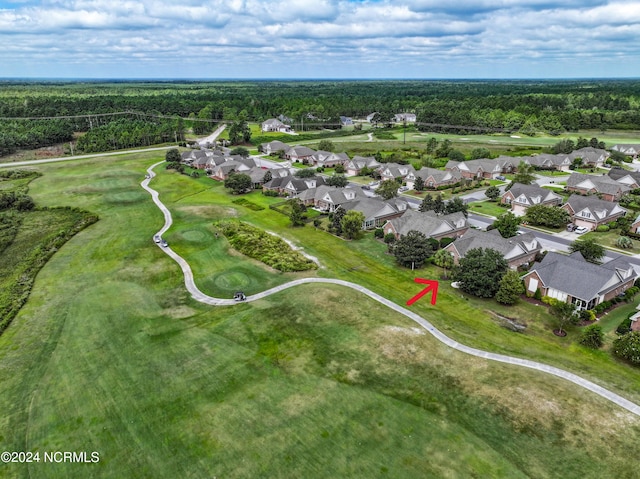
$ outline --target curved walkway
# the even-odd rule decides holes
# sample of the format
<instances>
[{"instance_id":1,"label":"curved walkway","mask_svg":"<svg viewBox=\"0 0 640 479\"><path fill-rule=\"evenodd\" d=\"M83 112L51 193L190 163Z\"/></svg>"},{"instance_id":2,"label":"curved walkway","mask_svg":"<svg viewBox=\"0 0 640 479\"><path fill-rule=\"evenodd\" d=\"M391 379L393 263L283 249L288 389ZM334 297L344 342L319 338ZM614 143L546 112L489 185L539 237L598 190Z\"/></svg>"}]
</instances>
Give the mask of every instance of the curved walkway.
<instances>
[{"instance_id":1,"label":"curved walkway","mask_svg":"<svg viewBox=\"0 0 640 479\"><path fill-rule=\"evenodd\" d=\"M431 323L415 313L364 287L354 283L338 279L320 278L304 278L287 283L253 295L247 296L246 301L254 301L295 286L310 283L327 283L339 285L356 290L416 322L440 341L453 349L478 357L503 363L520 366L550 374L569 381L609 400L623 408L635 414L640 416L640 406L615 393L577 375L556 367L533 361L480 350L462 344L450 338L434 327ZM207 295L200 291L195 284L192 270L187 262L170 248L161 248L180 265L184 275L186 288L197 301L214 306L230 306L238 303L232 299L215 298ZM163 213L165 218L165 225L156 233L161 235L168 230L172 223L171 213L159 199L159 193L148 186L150 181L155 175L153 169L164 161L155 164L148 168L149 177L142 182L142 187L150 193L155 203Z\"/></svg>"}]
</instances>

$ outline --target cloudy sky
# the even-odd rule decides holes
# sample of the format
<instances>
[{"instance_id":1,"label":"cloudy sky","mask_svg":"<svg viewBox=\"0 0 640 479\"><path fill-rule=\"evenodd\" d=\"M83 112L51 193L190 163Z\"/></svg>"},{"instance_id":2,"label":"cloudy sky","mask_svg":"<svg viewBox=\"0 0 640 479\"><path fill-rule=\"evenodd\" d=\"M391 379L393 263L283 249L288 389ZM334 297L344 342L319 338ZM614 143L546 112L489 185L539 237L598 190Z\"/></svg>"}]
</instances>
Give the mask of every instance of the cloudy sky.
<instances>
[{"instance_id":1,"label":"cloudy sky","mask_svg":"<svg viewBox=\"0 0 640 479\"><path fill-rule=\"evenodd\" d=\"M0 0L0 77L83 78L484 78L640 77L640 0L203 0Z\"/></svg>"}]
</instances>

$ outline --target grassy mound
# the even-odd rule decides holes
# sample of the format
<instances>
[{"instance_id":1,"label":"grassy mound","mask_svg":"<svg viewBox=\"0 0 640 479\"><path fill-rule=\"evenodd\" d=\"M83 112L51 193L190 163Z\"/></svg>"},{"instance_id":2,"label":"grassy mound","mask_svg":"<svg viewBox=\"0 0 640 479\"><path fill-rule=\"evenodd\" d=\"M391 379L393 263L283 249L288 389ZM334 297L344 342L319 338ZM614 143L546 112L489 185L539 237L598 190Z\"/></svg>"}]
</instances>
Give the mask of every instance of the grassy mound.
<instances>
[{"instance_id":1,"label":"grassy mound","mask_svg":"<svg viewBox=\"0 0 640 479\"><path fill-rule=\"evenodd\" d=\"M316 264L291 248L285 241L262 230L245 223L233 221L220 221L217 225L233 247L245 255L258 260L282 272L305 271L318 268Z\"/></svg>"}]
</instances>

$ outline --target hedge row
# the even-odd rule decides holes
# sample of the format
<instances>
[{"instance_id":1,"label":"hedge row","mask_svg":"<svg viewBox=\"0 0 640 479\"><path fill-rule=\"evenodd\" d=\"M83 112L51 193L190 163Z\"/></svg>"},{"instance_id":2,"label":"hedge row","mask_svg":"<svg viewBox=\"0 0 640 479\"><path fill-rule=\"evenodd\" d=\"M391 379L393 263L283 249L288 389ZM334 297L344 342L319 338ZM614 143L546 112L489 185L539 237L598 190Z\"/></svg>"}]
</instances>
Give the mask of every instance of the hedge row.
<instances>
[{"instance_id":1,"label":"hedge row","mask_svg":"<svg viewBox=\"0 0 640 479\"><path fill-rule=\"evenodd\" d=\"M317 269L317 264L291 248L285 241L260 229L245 223L234 221L219 221L217 225L233 247L240 252L250 257L260 261L282 272L304 271L313 269Z\"/></svg>"}]
</instances>

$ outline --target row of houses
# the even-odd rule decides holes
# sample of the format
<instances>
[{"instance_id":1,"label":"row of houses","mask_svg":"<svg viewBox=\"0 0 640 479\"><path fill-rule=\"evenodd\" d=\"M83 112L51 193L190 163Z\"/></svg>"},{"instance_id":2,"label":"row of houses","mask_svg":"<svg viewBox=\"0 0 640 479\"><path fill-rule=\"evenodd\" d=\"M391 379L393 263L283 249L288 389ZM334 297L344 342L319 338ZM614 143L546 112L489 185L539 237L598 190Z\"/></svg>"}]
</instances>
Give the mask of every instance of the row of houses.
<instances>
[{"instance_id":1,"label":"row of houses","mask_svg":"<svg viewBox=\"0 0 640 479\"><path fill-rule=\"evenodd\" d=\"M516 183L503 194L500 200L501 204L510 205L513 213L518 216L524 215L529 207L537 205L557 206L565 210L569 213L572 223L577 226L584 226L593 231L598 226L612 222L625 215L628 211L616 202L604 200L594 196L584 196L580 194L572 194L563 205L563 197L548 189L535 185L525 185Z\"/></svg>"},{"instance_id":2,"label":"row of houses","mask_svg":"<svg viewBox=\"0 0 640 479\"><path fill-rule=\"evenodd\" d=\"M401 216L386 223L384 227L385 234L392 233L398 238L413 230L422 232L428 237L436 239L453 238L455 240L443 249L451 253L456 265L470 250L478 248L491 249L499 252L505 259L512 270L524 265L534 264L523 277L527 293L535 294L538 289L542 296L547 296L573 304L578 309L592 309L598 304L622 294L633 285L637 277L634 269L622 256L601 265L587 262L578 251L570 255L548 252L540 262L533 262L542 251L542 246L533 233L526 233L510 238L503 238L497 230L486 232L469 228L468 222L462 213L456 213L449 215L437 215L432 212L420 212L409 209ZM577 197L578 201L588 200L591 198Z\"/></svg>"}]
</instances>

